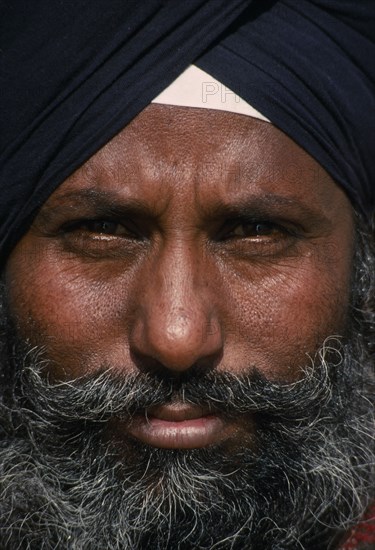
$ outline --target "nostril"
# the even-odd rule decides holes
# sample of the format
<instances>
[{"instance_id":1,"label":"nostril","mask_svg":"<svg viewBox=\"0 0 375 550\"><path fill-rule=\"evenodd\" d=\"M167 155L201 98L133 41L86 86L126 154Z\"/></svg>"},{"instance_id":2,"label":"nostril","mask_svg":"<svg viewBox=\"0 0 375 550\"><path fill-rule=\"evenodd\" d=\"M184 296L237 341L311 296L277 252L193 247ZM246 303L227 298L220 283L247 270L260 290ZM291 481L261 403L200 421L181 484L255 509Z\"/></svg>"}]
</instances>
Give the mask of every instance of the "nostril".
<instances>
[{"instance_id":1,"label":"nostril","mask_svg":"<svg viewBox=\"0 0 375 550\"><path fill-rule=\"evenodd\" d=\"M155 374L163 372L165 368L157 359L148 354L143 353L134 347L136 346L131 346L130 351L130 358L134 366L142 373L153 373Z\"/></svg>"},{"instance_id":2,"label":"nostril","mask_svg":"<svg viewBox=\"0 0 375 550\"><path fill-rule=\"evenodd\" d=\"M144 354L134 349L130 349L130 357L133 364L141 373L150 373L161 378L181 378L186 373L195 372L199 371L200 373L207 372L216 369L223 357L223 351L221 348L218 352L205 357L202 357L188 366L176 364L175 368L170 364L167 366L155 358Z\"/></svg>"}]
</instances>

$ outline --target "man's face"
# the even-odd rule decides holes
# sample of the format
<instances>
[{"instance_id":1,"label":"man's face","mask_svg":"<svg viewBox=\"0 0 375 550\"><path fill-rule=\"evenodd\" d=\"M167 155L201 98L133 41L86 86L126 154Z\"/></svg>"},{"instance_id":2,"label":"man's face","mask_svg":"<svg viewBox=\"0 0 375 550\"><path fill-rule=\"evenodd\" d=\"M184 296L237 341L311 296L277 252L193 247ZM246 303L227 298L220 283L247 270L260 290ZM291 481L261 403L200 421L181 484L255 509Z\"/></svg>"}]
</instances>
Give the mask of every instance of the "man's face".
<instances>
[{"instance_id":1,"label":"man's face","mask_svg":"<svg viewBox=\"0 0 375 550\"><path fill-rule=\"evenodd\" d=\"M170 392L127 415L114 414L101 430L101 441L105 440L121 461L137 463L137 448L148 471L161 450L160 469L171 458L194 461L200 451L213 462L217 456L228 479L250 450L252 463L261 455L259 449L272 448L274 427L265 432L266 414L250 414L251 407L239 404L227 415L209 398L210 384L198 396L194 394L195 381L202 378L235 381L244 376L256 376L249 382L256 387L256 378L298 390L298 382L327 337L347 334L354 249L354 225L351 206L346 196L316 162L274 126L245 116L200 110L152 105L59 187L43 205L32 226L14 250L6 266L5 279L8 308L19 338L43 351L51 381L92 378L108 370L118 381L141 378L170 384ZM188 490L178 495L171 468L155 481L152 495L160 495L168 481L174 488L169 495L171 507L187 498ZM268 479L275 479L276 460ZM201 513L208 510L202 496ZM186 523L186 509L179 520ZM146 508L152 500L145 496Z\"/></svg>"},{"instance_id":2,"label":"man's face","mask_svg":"<svg viewBox=\"0 0 375 550\"><path fill-rule=\"evenodd\" d=\"M163 370L176 377L194 366L240 373L243 364L255 366L267 377L291 382L300 376L300 368L328 335L343 333L347 311L353 249L352 209L344 193L311 158L273 125L235 114L152 105L142 113L114 139L62 184L42 207L32 227L13 252L7 266L6 277L12 313L17 316L20 332L34 344L46 346L57 376L70 377L93 373L104 363L123 376L138 370Z\"/></svg>"}]
</instances>

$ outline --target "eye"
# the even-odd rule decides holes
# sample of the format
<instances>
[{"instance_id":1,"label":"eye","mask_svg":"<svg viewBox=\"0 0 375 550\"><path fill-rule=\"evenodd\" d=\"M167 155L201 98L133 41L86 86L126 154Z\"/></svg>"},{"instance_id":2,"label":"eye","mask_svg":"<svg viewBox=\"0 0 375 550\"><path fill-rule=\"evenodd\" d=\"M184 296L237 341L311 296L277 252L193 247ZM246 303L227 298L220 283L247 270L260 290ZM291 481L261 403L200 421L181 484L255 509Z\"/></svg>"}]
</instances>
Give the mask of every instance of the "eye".
<instances>
[{"instance_id":1,"label":"eye","mask_svg":"<svg viewBox=\"0 0 375 550\"><path fill-rule=\"evenodd\" d=\"M271 235L280 231L280 230L270 223L266 222L253 222L251 223L245 222L239 224L233 228L231 232L230 232L232 236L241 237L250 237L267 236Z\"/></svg>"},{"instance_id":2,"label":"eye","mask_svg":"<svg viewBox=\"0 0 375 550\"><path fill-rule=\"evenodd\" d=\"M227 226L223 232L222 237L223 240L234 238L259 238L263 237L274 238L285 236L288 231L277 224L267 221L238 221L236 222L231 222L229 226Z\"/></svg>"},{"instance_id":3,"label":"eye","mask_svg":"<svg viewBox=\"0 0 375 550\"><path fill-rule=\"evenodd\" d=\"M99 236L130 237L136 237L135 233L124 225L114 220L98 219L87 219L78 221L71 224L67 227L65 227L65 231L70 232L92 233L93 234Z\"/></svg>"},{"instance_id":4,"label":"eye","mask_svg":"<svg viewBox=\"0 0 375 550\"><path fill-rule=\"evenodd\" d=\"M222 251L243 259L266 258L275 258L286 253L295 250L301 240L301 238L294 224L288 221L278 221L255 219L238 218L236 219L228 220L221 229L216 238L221 247Z\"/></svg>"},{"instance_id":5,"label":"eye","mask_svg":"<svg viewBox=\"0 0 375 550\"><path fill-rule=\"evenodd\" d=\"M145 245L145 236L131 219L121 220L106 218L102 218L92 219L87 218L69 222L60 228L60 232L64 249L74 253L81 257L96 259L116 259L132 258L142 250L139 248Z\"/></svg>"},{"instance_id":6,"label":"eye","mask_svg":"<svg viewBox=\"0 0 375 550\"><path fill-rule=\"evenodd\" d=\"M89 220L83 223L82 223L81 227L93 233L103 234L108 235L114 235L118 236L123 235L127 235L129 233L125 227L119 223L114 221L104 220Z\"/></svg>"}]
</instances>

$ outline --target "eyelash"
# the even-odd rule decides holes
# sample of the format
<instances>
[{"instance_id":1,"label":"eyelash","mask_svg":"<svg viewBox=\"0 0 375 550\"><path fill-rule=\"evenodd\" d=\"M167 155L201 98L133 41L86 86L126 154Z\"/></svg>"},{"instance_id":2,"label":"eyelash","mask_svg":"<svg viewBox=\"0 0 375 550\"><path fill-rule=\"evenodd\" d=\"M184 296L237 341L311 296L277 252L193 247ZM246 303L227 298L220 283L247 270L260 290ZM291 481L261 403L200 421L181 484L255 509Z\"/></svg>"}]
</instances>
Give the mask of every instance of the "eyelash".
<instances>
[{"instance_id":1,"label":"eyelash","mask_svg":"<svg viewBox=\"0 0 375 550\"><path fill-rule=\"evenodd\" d=\"M103 218L97 219L86 219L78 220L69 224L64 226L62 229L64 233L75 233L73 232L90 233L100 235L108 237L117 237L138 239L141 237L136 234L135 230L130 229L123 224L116 220ZM106 224L110 226L116 226L111 228L114 230L109 232L97 230L91 227L95 224L105 226ZM116 235L115 229L118 229L120 226L124 230L121 235Z\"/></svg>"},{"instance_id":2,"label":"eyelash","mask_svg":"<svg viewBox=\"0 0 375 550\"><path fill-rule=\"evenodd\" d=\"M244 220L233 220L225 223L219 234L218 241L224 241L233 238L243 239L250 238L272 237L272 233L284 234L284 236L297 236L296 232L278 223L267 220L246 219ZM135 239L142 239L135 229L131 229L123 224L119 221L113 219L99 218L97 219L84 219L69 223L62 228L63 233L71 233L78 231L96 234L111 237L123 237ZM241 235L229 235L242 226L243 228L247 226L255 231L251 234L246 235L246 231ZM113 231L106 232L105 230L101 231L94 228L95 224L105 226L106 224L112 227ZM119 236L115 234L117 228L123 228ZM262 235L262 229L266 231Z\"/></svg>"},{"instance_id":3,"label":"eyelash","mask_svg":"<svg viewBox=\"0 0 375 550\"><path fill-rule=\"evenodd\" d=\"M240 221L234 221L229 224L226 224L227 228L223 232L222 240L225 240L229 238L259 238L265 237L272 238L272 234L282 234L285 236L292 235L292 231L285 227L271 221L265 220L244 220ZM244 229L243 234L234 235L234 232L239 228ZM247 232L245 227L249 227Z\"/></svg>"}]
</instances>

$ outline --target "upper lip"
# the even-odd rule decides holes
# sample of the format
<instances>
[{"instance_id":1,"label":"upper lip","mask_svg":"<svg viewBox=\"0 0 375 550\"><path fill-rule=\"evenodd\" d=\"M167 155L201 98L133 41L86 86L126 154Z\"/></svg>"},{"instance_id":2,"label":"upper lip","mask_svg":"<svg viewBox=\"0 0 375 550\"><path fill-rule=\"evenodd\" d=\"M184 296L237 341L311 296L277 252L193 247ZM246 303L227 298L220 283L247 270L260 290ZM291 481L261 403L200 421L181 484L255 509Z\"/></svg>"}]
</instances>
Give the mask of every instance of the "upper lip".
<instances>
[{"instance_id":1,"label":"upper lip","mask_svg":"<svg viewBox=\"0 0 375 550\"><path fill-rule=\"evenodd\" d=\"M170 403L168 404L159 405L151 407L147 410L147 416L153 417L158 419L172 422L176 422L200 418L212 413L209 407L205 407L197 405L182 403Z\"/></svg>"}]
</instances>

